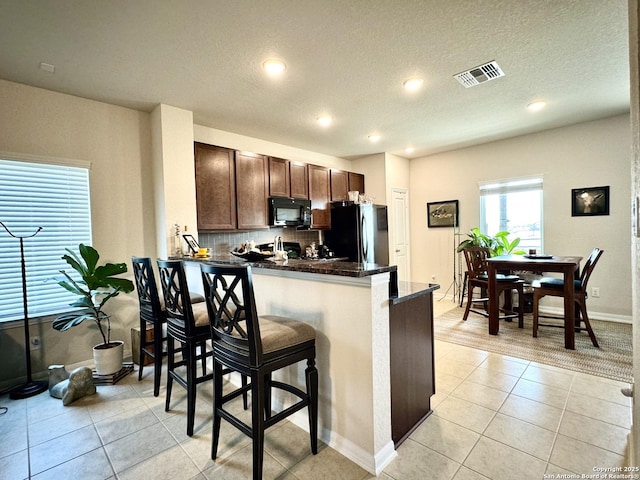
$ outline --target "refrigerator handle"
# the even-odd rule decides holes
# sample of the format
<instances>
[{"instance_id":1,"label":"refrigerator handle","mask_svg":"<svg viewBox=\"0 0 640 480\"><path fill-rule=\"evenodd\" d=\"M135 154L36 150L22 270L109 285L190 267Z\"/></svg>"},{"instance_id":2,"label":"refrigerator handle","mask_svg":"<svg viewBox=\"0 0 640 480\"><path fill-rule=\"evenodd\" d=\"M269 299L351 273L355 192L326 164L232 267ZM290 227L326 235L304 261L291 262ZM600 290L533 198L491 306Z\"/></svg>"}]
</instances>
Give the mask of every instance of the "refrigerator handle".
<instances>
[{"instance_id":1,"label":"refrigerator handle","mask_svg":"<svg viewBox=\"0 0 640 480\"><path fill-rule=\"evenodd\" d=\"M367 228L366 221L366 217L362 214L361 221L361 239L362 237L361 246L362 244L361 261L364 262L368 262L368 236L366 226Z\"/></svg>"}]
</instances>

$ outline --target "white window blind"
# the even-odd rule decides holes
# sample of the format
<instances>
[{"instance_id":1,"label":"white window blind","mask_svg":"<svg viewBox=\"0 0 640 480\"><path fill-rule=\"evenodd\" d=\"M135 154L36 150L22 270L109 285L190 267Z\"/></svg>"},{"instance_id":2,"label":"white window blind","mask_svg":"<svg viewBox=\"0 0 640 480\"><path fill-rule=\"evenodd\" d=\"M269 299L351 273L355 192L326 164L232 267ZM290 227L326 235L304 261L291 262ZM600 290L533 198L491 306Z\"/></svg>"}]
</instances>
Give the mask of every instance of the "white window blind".
<instances>
[{"instance_id":1,"label":"white window blind","mask_svg":"<svg viewBox=\"0 0 640 480\"><path fill-rule=\"evenodd\" d=\"M85 167L70 166L0 159L0 220L15 236L30 236L41 226L42 230L34 237L23 239L25 259L28 301L27 300L29 318L57 313L68 309L75 296L65 291L51 278L59 276L60 269L70 270L69 265L60 258L68 247L76 251L79 243L91 244L91 228L89 182L89 170ZM0 225L0 321L23 319L23 303L20 240L9 235Z\"/></svg>"}]
</instances>

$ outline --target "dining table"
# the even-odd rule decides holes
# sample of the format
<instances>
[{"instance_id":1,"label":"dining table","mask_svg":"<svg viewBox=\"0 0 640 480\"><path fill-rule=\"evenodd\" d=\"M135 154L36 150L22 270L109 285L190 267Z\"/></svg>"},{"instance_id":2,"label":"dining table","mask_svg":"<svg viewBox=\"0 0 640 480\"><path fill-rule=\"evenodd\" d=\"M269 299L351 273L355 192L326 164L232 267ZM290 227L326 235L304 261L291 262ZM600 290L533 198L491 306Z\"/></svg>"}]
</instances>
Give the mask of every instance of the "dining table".
<instances>
[{"instance_id":1,"label":"dining table","mask_svg":"<svg viewBox=\"0 0 640 480\"><path fill-rule=\"evenodd\" d=\"M499 295L496 286L496 274L505 272L509 273L522 271L539 273L554 272L563 273L564 289L564 341L566 349L575 349L575 300L574 279L578 279L580 264L582 257L578 256L532 255L522 255L509 254L487 258L489 334L498 336L499 330Z\"/></svg>"}]
</instances>

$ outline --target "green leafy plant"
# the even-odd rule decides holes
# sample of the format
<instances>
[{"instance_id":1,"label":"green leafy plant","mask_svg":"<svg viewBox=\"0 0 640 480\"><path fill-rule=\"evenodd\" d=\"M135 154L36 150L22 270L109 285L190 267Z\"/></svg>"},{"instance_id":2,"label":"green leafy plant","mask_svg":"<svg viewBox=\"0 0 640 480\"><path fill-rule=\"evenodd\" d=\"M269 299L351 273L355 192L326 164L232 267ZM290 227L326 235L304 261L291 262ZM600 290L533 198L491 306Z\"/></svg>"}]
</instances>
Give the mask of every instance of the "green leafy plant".
<instances>
[{"instance_id":1,"label":"green leafy plant","mask_svg":"<svg viewBox=\"0 0 640 480\"><path fill-rule=\"evenodd\" d=\"M509 232L507 231L501 231L496 234L493 239L494 241L494 246L492 250L492 256L504 255L511 254L517 254L521 255L526 252L523 250L516 250L516 248L519 244L521 240L519 237L514 238L510 243L509 238L508 240Z\"/></svg>"},{"instance_id":2,"label":"green leafy plant","mask_svg":"<svg viewBox=\"0 0 640 480\"><path fill-rule=\"evenodd\" d=\"M456 250L459 253L465 249L474 246L490 248L490 250L493 246L494 242L493 238L485 234L481 233L479 228L476 227L471 229L469 233L467 233L468 239L463 240L458 246Z\"/></svg>"},{"instance_id":3,"label":"green leafy plant","mask_svg":"<svg viewBox=\"0 0 640 480\"><path fill-rule=\"evenodd\" d=\"M109 344L111 331L110 318L103 310L104 305L112 298L116 296L121 292L128 293L134 290L133 282L116 276L127 272L127 265L123 263L98 265L99 254L93 247L80 244L79 249L80 256L71 250L66 248L67 253L61 257L80 275L81 280L74 280L64 269L59 272L65 277L58 280L59 285L79 297L70 306L81 309L61 315L54 320L52 324L53 328L62 332L80 324L85 320L94 321L100 332L105 346Z\"/></svg>"},{"instance_id":4,"label":"green leafy plant","mask_svg":"<svg viewBox=\"0 0 640 480\"><path fill-rule=\"evenodd\" d=\"M465 249L474 246L489 248L491 256L511 254L525 254L524 250L515 250L519 244L521 239L517 237L510 241L508 237L511 234L507 231L499 231L494 237L481 233L479 228L476 227L471 229L467 236L469 237L461 242L455 250L459 253Z\"/></svg>"}]
</instances>

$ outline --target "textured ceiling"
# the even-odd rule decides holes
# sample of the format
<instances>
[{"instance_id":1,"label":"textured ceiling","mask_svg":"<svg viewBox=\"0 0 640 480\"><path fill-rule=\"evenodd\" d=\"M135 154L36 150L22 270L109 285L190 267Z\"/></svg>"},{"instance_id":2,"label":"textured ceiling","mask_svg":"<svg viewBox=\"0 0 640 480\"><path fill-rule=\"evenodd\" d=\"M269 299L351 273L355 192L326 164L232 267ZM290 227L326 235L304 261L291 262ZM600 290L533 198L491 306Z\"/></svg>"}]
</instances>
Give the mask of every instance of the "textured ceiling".
<instances>
[{"instance_id":1,"label":"textured ceiling","mask_svg":"<svg viewBox=\"0 0 640 480\"><path fill-rule=\"evenodd\" d=\"M0 78L150 112L159 102L192 111L197 124L336 156L350 158L385 151L409 158L627 112L629 107L627 0L205 0L0 0ZM493 60L499 64L506 76L466 90L452 75ZM265 76L260 65L267 57L283 58L288 68L278 80ZM401 89L402 80L415 75L425 78L423 89L410 94ZM526 110L525 105L540 98L549 104L536 114ZM314 119L325 112L335 119L329 128L319 128ZM55 65L55 74L39 69L40 62ZM379 143L368 142L367 135L375 132L381 135ZM413 155L403 153L406 145L416 146Z\"/></svg>"}]
</instances>

